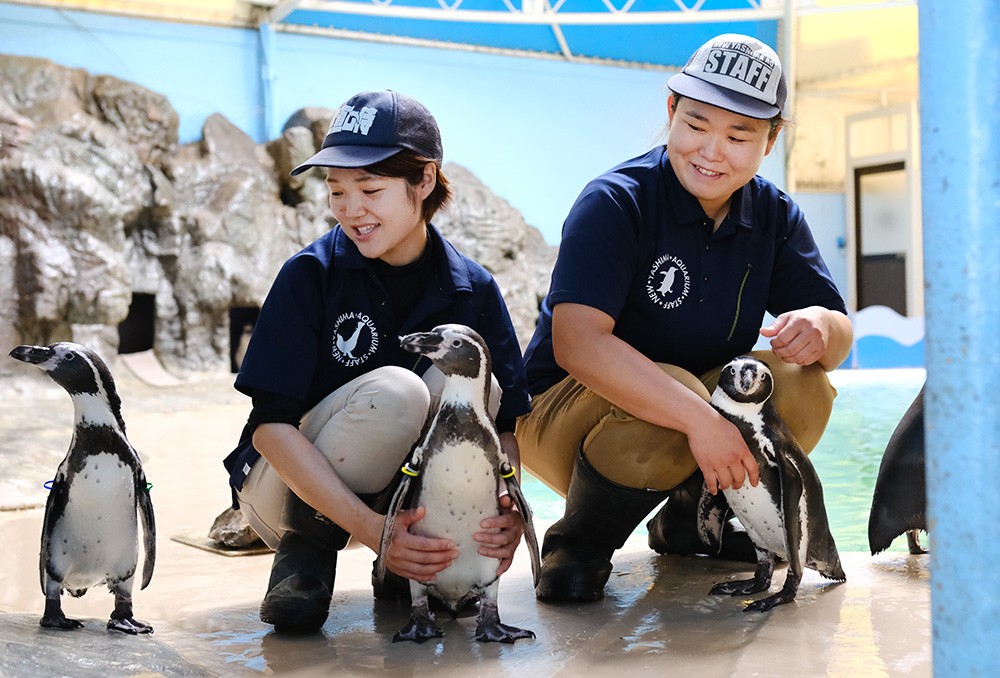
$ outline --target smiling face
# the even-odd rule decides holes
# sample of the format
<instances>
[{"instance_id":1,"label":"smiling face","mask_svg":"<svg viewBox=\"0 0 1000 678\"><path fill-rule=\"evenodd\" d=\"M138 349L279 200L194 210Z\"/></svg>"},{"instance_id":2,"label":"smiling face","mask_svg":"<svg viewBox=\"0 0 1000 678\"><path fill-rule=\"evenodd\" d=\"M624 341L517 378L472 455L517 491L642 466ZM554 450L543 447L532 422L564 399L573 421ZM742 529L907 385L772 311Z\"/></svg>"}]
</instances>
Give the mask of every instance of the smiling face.
<instances>
[{"instance_id":1,"label":"smiling face","mask_svg":"<svg viewBox=\"0 0 1000 678\"><path fill-rule=\"evenodd\" d=\"M400 266L416 260L423 251L427 241L426 224L421 214L422 202L434 188L436 176L433 165L427 164L422 179L417 185L410 185L404 178L375 175L365 169L327 168L327 185L330 192L329 203L334 216L365 258L379 259L393 266Z\"/></svg>"},{"instance_id":2,"label":"smiling face","mask_svg":"<svg viewBox=\"0 0 1000 678\"><path fill-rule=\"evenodd\" d=\"M708 216L715 219L725 215L732 194L750 181L757 172L764 158L771 150L777 135L772 133L769 121L747 117L682 96L674 107L673 95L668 103L670 126L667 145L670 163L682 186L697 198Z\"/></svg>"}]
</instances>

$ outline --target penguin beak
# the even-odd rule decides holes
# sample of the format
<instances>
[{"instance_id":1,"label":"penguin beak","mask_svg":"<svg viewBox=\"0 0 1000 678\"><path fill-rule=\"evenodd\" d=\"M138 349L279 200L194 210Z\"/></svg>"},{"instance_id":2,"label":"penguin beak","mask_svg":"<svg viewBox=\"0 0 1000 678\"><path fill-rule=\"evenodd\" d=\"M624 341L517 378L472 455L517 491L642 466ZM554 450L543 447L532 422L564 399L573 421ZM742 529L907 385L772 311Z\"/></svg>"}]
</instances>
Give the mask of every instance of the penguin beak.
<instances>
[{"instance_id":1,"label":"penguin beak","mask_svg":"<svg viewBox=\"0 0 1000 678\"><path fill-rule=\"evenodd\" d=\"M439 348L443 339L441 334L433 332L425 332L423 333L414 333L400 337L400 343L401 347L408 351L416 353L427 354L433 352Z\"/></svg>"},{"instance_id":2,"label":"penguin beak","mask_svg":"<svg viewBox=\"0 0 1000 678\"><path fill-rule=\"evenodd\" d=\"M13 349L9 354L13 358L22 362L39 365L52 357L54 352L51 348L38 346L22 345Z\"/></svg>"}]
</instances>

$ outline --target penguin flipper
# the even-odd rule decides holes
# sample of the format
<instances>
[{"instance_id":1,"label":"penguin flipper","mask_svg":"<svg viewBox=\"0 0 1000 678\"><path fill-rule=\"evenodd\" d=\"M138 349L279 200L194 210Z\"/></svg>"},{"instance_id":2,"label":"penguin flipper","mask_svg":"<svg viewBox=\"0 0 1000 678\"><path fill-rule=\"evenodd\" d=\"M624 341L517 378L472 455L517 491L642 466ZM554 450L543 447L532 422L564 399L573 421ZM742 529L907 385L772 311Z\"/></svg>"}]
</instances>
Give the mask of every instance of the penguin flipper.
<instances>
[{"instance_id":1,"label":"penguin flipper","mask_svg":"<svg viewBox=\"0 0 1000 678\"><path fill-rule=\"evenodd\" d=\"M786 579L793 576L799 581L807 558L806 550L808 546L806 537L803 533L803 521L812 521L817 518L808 512L809 506L804 506L803 486L805 482L801 470L806 464L811 468L808 461L792 438L783 447L787 454L777 454L782 502L781 509L784 526L786 553L789 569ZM807 524L804 530L807 532L813 528ZM822 517L825 521L825 510ZM818 486L818 477L815 484Z\"/></svg>"},{"instance_id":2,"label":"penguin flipper","mask_svg":"<svg viewBox=\"0 0 1000 678\"><path fill-rule=\"evenodd\" d=\"M500 470L508 491L517 509L521 513L524 524L524 535L530 558L534 586L538 584L541 564L537 536L534 528L532 511L522 491L511 466L508 462L503 462Z\"/></svg>"},{"instance_id":3,"label":"penguin flipper","mask_svg":"<svg viewBox=\"0 0 1000 678\"><path fill-rule=\"evenodd\" d=\"M57 522L63 517L68 500L68 486L65 475L60 470L53 481L46 503L41 534L40 554L39 565L40 585L43 594L48 595L47 582L50 578L55 581L62 582L62 573L53 572L50 566L52 559L50 537L55 529Z\"/></svg>"},{"instance_id":4,"label":"penguin flipper","mask_svg":"<svg viewBox=\"0 0 1000 678\"><path fill-rule=\"evenodd\" d=\"M710 555L716 555L720 553L722 548L722 538L729 509L729 504L721 490L714 495L709 493L706 486L702 482L697 510L697 532L700 540L708 550Z\"/></svg>"},{"instance_id":5,"label":"penguin flipper","mask_svg":"<svg viewBox=\"0 0 1000 678\"><path fill-rule=\"evenodd\" d=\"M404 501L408 494L414 477L411 473L419 473L419 463L420 457L419 453L414 455L413 459L403 466L403 476L396 489L390 501L387 511L380 543L379 554L376 559L375 572L376 577L379 582L384 582L387 569L384 556L387 552L393 538L395 529L395 517L403 508Z\"/></svg>"},{"instance_id":6,"label":"penguin flipper","mask_svg":"<svg viewBox=\"0 0 1000 678\"><path fill-rule=\"evenodd\" d=\"M150 583L154 568L156 555L156 535L154 514L150 495L144 475L140 472L137 479L136 496L139 513L142 524L144 549L145 554L142 578L140 588L145 589Z\"/></svg>"},{"instance_id":7,"label":"penguin flipper","mask_svg":"<svg viewBox=\"0 0 1000 678\"><path fill-rule=\"evenodd\" d=\"M813 465L789 432L785 429L788 441L785 447L788 456L778 455L781 468L782 499L788 551L789 568L801 579L803 567L810 567L829 579L837 581L847 580L841 565L838 551L830 529L820 480Z\"/></svg>"}]
</instances>

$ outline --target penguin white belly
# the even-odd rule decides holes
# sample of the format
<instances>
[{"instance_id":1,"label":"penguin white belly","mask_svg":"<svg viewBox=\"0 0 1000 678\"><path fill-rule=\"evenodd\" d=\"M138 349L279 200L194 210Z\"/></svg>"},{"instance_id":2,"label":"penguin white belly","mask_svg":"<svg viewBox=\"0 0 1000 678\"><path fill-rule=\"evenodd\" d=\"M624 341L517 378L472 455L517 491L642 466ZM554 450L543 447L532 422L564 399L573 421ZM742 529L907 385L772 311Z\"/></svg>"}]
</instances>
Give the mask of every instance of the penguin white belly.
<instances>
[{"instance_id":1,"label":"penguin white belly","mask_svg":"<svg viewBox=\"0 0 1000 678\"><path fill-rule=\"evenodd\" d=\"M446 600L459 600L468 594L474 585L485 586L496 579L498 559L478 555L479 544L473 539L473 534L481 530L480 523L484 518L496 515L498 510L496 470L480 449L464 440L436 451L423 465L420 495L416 503L426 508L426 516L414 526L421 535L450 539L455 542L459 556L427 586L433 593Z\"/></svg>"},{"instance_id":2,"label":"penguin white belly","mask_svg":"<svg viewBox=\"0 0 1000 678\"><path fill-rule=\"evenodd\" d=\"M775 503L764 483L760 482L755 488L746 482L740 489L727 489L723 491L729 504L747 531L755 545L762 547L776 554L783 559L787 559L787 548L783 514L780 506Z\"/></svg>"},{"instance_id":3,"label":"penguin white belly","mask_svg":"<svg viewBox=\"0 0 1000 678\"><path fill-rule=\"evenodd\" d=\"M138 556L138 531L132 470L115 455L104 453L88 456L83 467L73 478L68 489L67 503L63 514L54 526L49 543L49 557L56 571L63 573L62 581L64 588L71 592L80 591L108 580L123 580L134 574Z\"/></svg>"}]
</instances>

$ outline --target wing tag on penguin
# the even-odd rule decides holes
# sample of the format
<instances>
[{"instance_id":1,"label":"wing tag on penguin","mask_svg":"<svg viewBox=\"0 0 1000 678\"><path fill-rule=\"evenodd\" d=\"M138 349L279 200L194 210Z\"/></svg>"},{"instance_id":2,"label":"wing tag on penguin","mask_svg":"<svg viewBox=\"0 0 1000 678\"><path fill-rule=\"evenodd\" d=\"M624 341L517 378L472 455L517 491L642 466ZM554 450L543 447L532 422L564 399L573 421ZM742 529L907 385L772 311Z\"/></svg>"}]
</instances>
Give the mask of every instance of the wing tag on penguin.
<instances>
[{"instance_id":1,"label":"wing tag on penguin","mask_svg":"<svg viewBox=\"0 0 1000 678\"><path fill-rule=\"evenodd\" d=\"M95 352L79 344L63 342L46 347L23 345L11 350L10 357L37 366L70 394L74 407L75 426L70 446L56 473L46 504L41 537L40 580L46 603L40 626L69 630L83 627L81 622L66 617L60 605L63 590L77 598L95 585L106 584L116 600L107 628L131 634L152 633L152 626L132 617L132 591L138 560L138 515L142 523L145 552L141 589L151 581L155 559L155 523L149 491L139 456L126 437L120 399L109 369Z\"/></svg>"},{"instance_id":2,"label":"wing tag on penguin","mask_svg":"<svg viewBox=\"0 0 1000 678\"><path fill-rule=\"evenodd\" d=\"M767 364L749 356L740 356L723 367L718 386L713 393L711 403L720 413L737 426L759 466L759 482L756 488L746 483L739 489L724 489L725 499L747 531L757 550L758 563L753 579L719 583L711 590L711 594L748 595L768 590L777 561L784 558L789 565L784 584L779 592L747 604L746 610L766 611L777 605L794 600L805 566L814 569L824 577L838 582L846 579L829 525L820 480L812 464L769 400L773 389L773 378ZM701 537L712 547L720 547L722 521L711 510L712 495L704 490L699 513L702 518Z\"/></svg>"},{"instance_id":3,"label":"wing tag on penguin","mask_svg":"<svg viewBox=\"0 0 1000 678\"><path fill-rule=\"evenodd\" d=\"M480 530L480 520L500 514L499 495L502 482L523 519L533 576L537 584L539 558L531 511L516 479L515 472L501 447L495 424L487 412L491 383L491 361L485 341L469 327L454 324L438 326L429 332L411 334L401 338L402 347L429 357L445 376L445 383L438 409L431 414L425 430L404 470L404 478L391 500L376 567L379 580L387 573L383 558L393 538L394 516L403 508L425 506L426 516L410 529L424 536L452 539L457 545L459 556L430 583L410 582L412 605L410 622L394 636L394 641L411 640L419 643L443 635L429 608L428 595L435 596L454 614L467 600L478 599L479 609L475 638L480 641L513 643L517 639L534 637L534 632L502 624L498 612L498 559L480 555L472 534Z\"/></svg>"}]
</instances>

